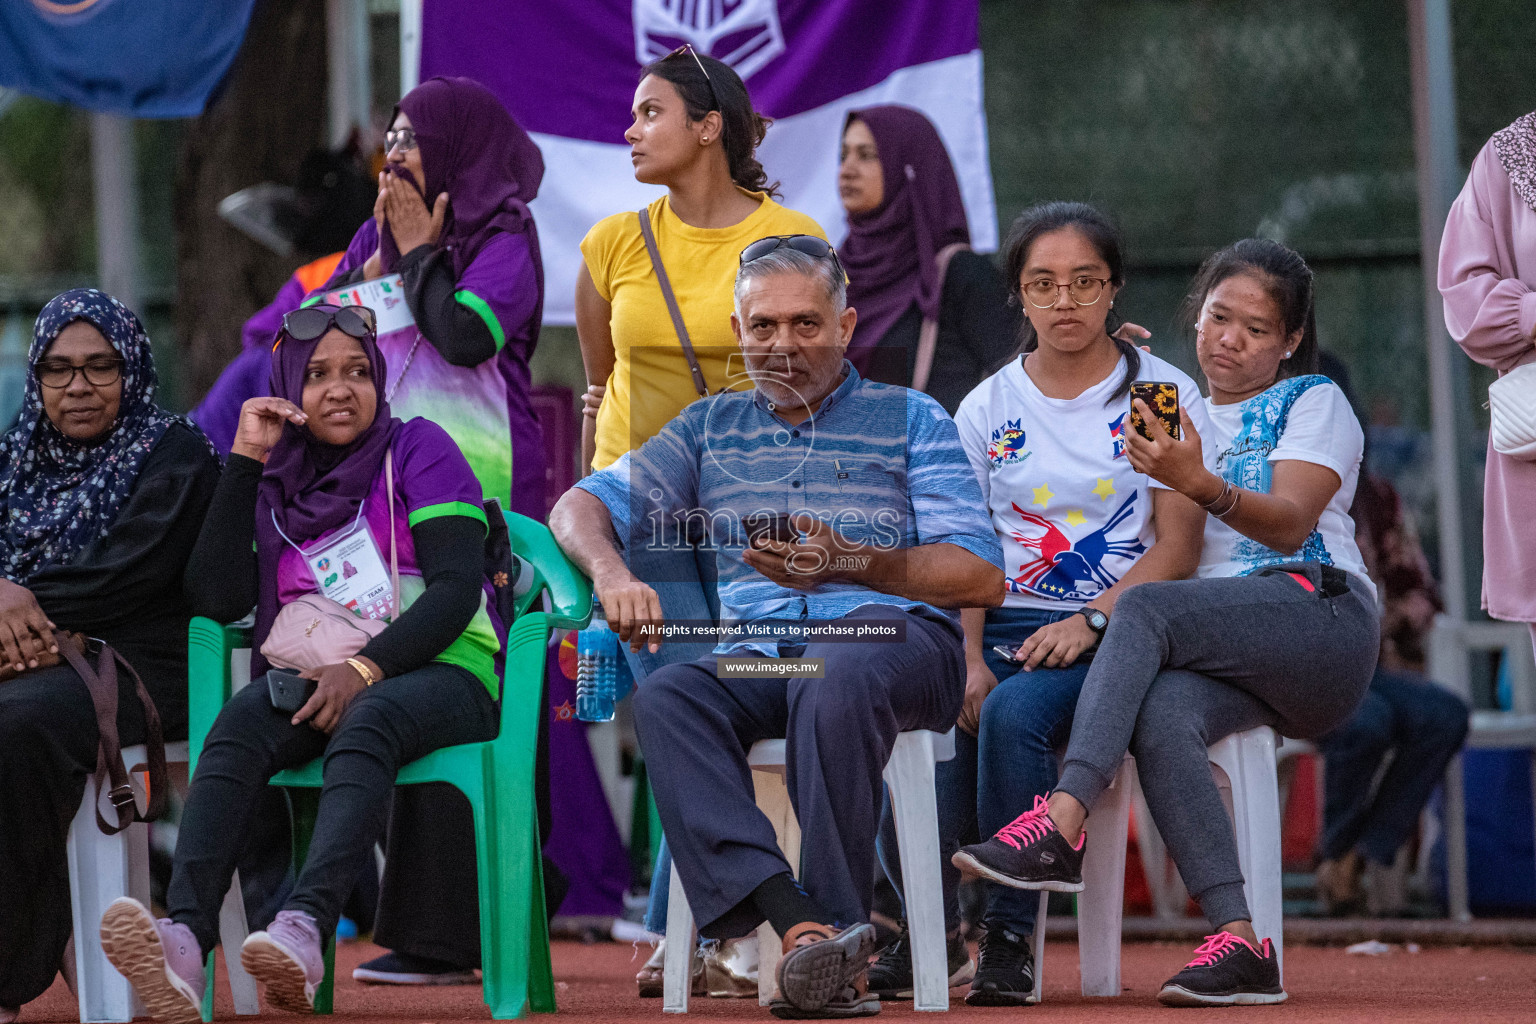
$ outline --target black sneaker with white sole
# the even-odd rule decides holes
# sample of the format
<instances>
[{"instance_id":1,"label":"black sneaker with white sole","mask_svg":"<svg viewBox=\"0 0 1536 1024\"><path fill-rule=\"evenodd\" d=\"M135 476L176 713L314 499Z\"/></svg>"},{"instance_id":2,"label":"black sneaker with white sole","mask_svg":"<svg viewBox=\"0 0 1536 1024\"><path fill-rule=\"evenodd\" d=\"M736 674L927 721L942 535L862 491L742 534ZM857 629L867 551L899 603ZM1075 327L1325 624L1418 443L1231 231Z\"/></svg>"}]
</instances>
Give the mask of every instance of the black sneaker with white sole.
<instances>
[{"instance_id":1,"label":"black sneaker with white sole","mask_svg":"<svg viewBox=\"0 0 1536 1024\"><path fill-rule=\"evenodd\" d=\"M1013 932L1001 928L988 931L979 944L979 966L965 998L966 1004L974 1006L1021 1006L1035 1003L1032 953L1026 940Z\"/></svg>"},{"instance_id":2,"label":"black sneaker with white sole","mask_svg":"<svg viewBox=\"0 0 1536 1024\"><path fill-rule=\"evenodd\" d=\"M952 862L965 875L984 879L1015 888L1079 893L1084 887L1081 874L1087 833L1080 834L1077 846L1069 844L1048 815L1046 799L1036 796L1034 807L1000 830L986 842L963 847L953 855Z\"/></svg>"},{"instance_id":3,"label":"black sneaker with white sole","mask_svg":"<svg viewBox=\"0 0 1536 1024\"><path fill-rule=\"evenodd\" d=\"M883 1000L908 1000L914 998L912 952L909 933L904 927L897 939L884 949L868 971L868 990ZM946 940L947 965L949 972L948 985L952 988L968 984L976 974L976 962L971 956L967 944L958 932Z\"/></svg>"},{"instance_id":4,"label":"black sneaker with white sole","mask_svg":"<svg viewBox=\"0 0 1536 1024\"><path fill-rule=\"evenodd\" d=\"M1269 939L1263 939L1262 950L1256 950L1245 940L1225 931L1207 938L1184 969L1165 983L1158 995L1159 1002L1169 1006L1190 1007L1271 1004L1284 1002L1288 997L1281 985L1279 966Z\"/></svg>"}]
</instances>

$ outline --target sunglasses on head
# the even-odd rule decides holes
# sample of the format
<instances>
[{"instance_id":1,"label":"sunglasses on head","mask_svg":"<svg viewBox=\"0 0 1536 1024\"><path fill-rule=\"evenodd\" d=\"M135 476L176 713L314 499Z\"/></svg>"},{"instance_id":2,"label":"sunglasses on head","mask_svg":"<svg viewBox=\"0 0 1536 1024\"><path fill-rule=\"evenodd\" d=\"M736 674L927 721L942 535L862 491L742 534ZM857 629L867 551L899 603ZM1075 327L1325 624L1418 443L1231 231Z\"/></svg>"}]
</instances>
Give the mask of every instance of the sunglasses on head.
<instances>
[{"instance_id":1,"label":"sunglasses on head","mask_svg":"<svg viewBox=\"0 0 1536 1024\"><path fill-rule=\"evenodd\" d=\"M846 273L833 246L820 237L804 234L770 236L754 241L740 252L740 263L744 265L766 256L779 249L786 248L820 259L829 259L846 281Z\"/></svg>"},{"instance_id":2,"label":"sunglasses on head","mask_svg":"<svg viewBox=\"0 0 1536 1024\"><path fill-rule=\"evenodd\" d=\"M718 96L713 87L712 79L695 49L691 43L684 43L669 53L663 60L667 60L687 54L692 57L705 79L707 87L710 93L713 109L722 110L722 118L721 135L724 136L723 111Z\"/></svg>"},{"instance_id":3,"label":"sunglasses on head","mask_svg":"<svg viewBox=\"0 0 1536 1024\"><path fill-rule=\"evenodd\" d=\"M370 307L353 305L343 306L321 303L292 311L284 316L283 327L286 334L295 341L309 341L321 337L333 326L349 336L359 339L376 337L376 319L373 311Z\"/></svg>"}]
</instances>

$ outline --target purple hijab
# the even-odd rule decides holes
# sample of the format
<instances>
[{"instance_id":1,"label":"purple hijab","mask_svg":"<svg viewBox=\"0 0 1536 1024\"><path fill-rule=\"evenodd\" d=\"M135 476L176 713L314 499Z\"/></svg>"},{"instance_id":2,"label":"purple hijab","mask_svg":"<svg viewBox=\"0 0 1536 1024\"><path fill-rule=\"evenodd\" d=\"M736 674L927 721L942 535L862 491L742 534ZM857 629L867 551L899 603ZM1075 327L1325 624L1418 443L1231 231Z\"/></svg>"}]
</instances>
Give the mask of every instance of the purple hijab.
<instances>
[{"instance_id":1,"label":"purple hijab","mask_svg":"<svg viewBox=\"0 0 1536 1024\"><path fill-rule=\"evenodd\" d=\"M487 239L497 230L527 235L535 268L541 268L537 236L527 204L536 197L545 167L539 148L488 89L467 77L435 77L417 86L401 99L391 120L402 111L409 117L421 154L427 182L417 183L430 210L441 193L448 192L450 203L439 245L450 250L456 277L461 277ZM386 223L379 248L384 271L393 273L400 254ZM410 174L398 169L391 171L411 180ZM542 269L538 287L542 296Z\"/></svg>"},{"instance_id":2,"label":"purple hijab","mask_svg":"<svg viewBox=\"0 0 1536 1024\"><path fill-rule=\"evenodd\" d=\"M861 120L874 136L883 170L884 197L880 207L849 218L849 234L837 250L848 274L848 303L858 311L858 323L847 354L857 366L915 302L925 319L937 319L943 288L936 262L937 253L951 243L970 243L966 214L955 172L936 128L921 112L904 106L882 105L851 111L844 125Z\"/></svg>"},{"instance_id":3,"label":"purple hijab","mask_svg":"<svg viewBox=\"0 0 1536 1024\"><path fill-rule=\"evenodd\" d=\"M386 453L401 423L393 417L384 395L385 361L373 337L358 339L369 359L377 404L374 419L349 445L339 446L322 443L306 428L285 422L280 440L271 448L260 485L256 507L256 535L258 558L258 598L252 671L265 671L265 663L258 653L278 612L277 561L285 545L282 534L302 545L354 519L382 469ZM270 393L302 407L304 378L307 365L321 339L298 343L280 331L272 355Z\"/></svg>"}]
</instances>

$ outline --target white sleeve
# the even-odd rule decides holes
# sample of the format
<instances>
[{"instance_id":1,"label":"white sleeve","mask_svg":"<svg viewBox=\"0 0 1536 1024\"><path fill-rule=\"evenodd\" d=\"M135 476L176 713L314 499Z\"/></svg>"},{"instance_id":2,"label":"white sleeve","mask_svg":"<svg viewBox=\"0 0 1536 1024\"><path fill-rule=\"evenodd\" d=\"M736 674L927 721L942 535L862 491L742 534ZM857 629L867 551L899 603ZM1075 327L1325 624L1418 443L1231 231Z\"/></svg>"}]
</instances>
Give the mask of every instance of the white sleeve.
<instances>
[{"instance_id":1,"label":"white sleeve","mask_svg":"<svg viewBox=\"0 0 1536 1024\"><path fill-rule=\"evenodd\" d=\"M1363 453L1364 433L1342 391L1334 383L1316 385L1295 400L1287 419L1286 427L1268 458L1271 463L1290 460L1308 462L1327 467L1344 480L1358 467Z\"/></svg>"},{"instance_id":2,"label":"white sleeve","mask_svg":"<svg viewBox=\"0 0 1536 1024\"><path fill-rule=\"evenodd\" d=\"M1191 379L1186 386L1181 381L1180 400L1192 427L1200 437L1204 464L1211 472L1217 472L1217 461L1220 447L1216 435L1216 428L1209 415L1206 402Z\"/></svg>"},{"instance_id":3,"label":"white sleeve","mask_svg":"<svg viewBox=\"0 0 1536 1024\"><path fill-rule=\"evenodd\" d=\"M980 488L984 506L990 516L990 467L987 455L987 441L985 432L977 427L980 402L978 398L981 392L978 386L961 404L957 410L955 420L962 447Z\"/></svg>"}]
</instances>

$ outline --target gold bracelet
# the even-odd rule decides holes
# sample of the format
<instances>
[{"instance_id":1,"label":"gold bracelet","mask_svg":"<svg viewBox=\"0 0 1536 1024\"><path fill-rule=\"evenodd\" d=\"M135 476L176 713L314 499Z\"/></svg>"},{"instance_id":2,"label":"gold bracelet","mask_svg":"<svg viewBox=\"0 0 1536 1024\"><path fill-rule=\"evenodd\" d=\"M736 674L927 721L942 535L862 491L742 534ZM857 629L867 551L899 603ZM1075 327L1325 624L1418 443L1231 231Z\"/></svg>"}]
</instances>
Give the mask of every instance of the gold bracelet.
<instances>
[{"instance_id":1,"label":"gold bracelet","mask_svg":"<svg viewBox=\"0 0 1536 1024\"><path fill-rule=\"evenodd\" d=\"M371 687L378 680L370 668L360 660L356 658L349 658L344 662L350 666L361 676L365 683L365 686Z\"/></svg>"}]
</instances>

